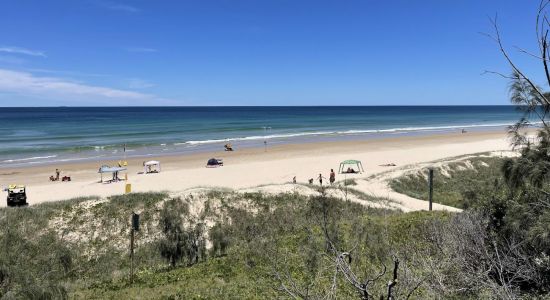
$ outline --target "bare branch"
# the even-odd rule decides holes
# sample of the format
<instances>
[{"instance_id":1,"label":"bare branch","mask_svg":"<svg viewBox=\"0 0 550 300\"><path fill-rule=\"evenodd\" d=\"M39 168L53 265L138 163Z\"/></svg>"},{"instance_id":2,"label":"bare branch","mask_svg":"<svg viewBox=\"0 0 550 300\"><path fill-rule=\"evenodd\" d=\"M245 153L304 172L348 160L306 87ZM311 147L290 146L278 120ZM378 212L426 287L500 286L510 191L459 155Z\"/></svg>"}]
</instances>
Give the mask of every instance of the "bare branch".
<instances>
[{"instance_id":1,"label":"bare branch","mask_svg":"<svg viewBox=\"0 0 550 300\"><path fill-rule=\"evenodd\" d=\"M546 56L548 48L547 37L548 39L548 31L547 29L544 36L542 39L542 55L543 55L542 59L544 67L545 73L547 80L547 81L550 85L550 75L546 58Z\"/></svg>"},{"instance_id":2,"label":"bare branch","mask_svg":"<svg viewBox=\"0 0 550 300\"><path fill-rule=\"evenodd\" d=\"M543 57L530 52L524 49L517 46L514 46L514 48L520 52L533 57L534 58L541 60L545 60L547 58L543 58Z\"/></svg>"},{"instance_id":3,"label":"bare branch","mask_svg":"<svg viewBox=\"0 0 550 300\"><path fill-rule=\"evenodd\" d=\"M502 41L497 23L497 15L495 18L490 20L494 28L495 36L488 35L495 40L499 47L500 52L501 52L507 61L514 71L516 73L523 79L529 83L532 88L548 106L550 103L546 98L542 92L515 64L512 60L503 46Z\"/></svg>"},{"instance_id":4,"label":"bare branch","mask_svg":"<svg viewBox=\"0 0 550 300\"><path fill-rule=\"evenodd\" d=\"M514 77L509 75L506 75L502 73L495 71L486 70L480 75L490 74L494 74L502 77L506 79L514 79Z\"/></svg>"}]
</instances>

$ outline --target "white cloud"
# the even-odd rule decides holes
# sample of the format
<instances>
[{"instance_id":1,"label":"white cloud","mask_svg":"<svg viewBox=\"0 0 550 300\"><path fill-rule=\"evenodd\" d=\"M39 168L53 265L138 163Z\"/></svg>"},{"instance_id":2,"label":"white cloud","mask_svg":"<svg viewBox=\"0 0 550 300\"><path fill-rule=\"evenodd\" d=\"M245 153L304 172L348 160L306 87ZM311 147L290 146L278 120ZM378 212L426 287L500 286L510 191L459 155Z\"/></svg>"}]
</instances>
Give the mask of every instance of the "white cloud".
<instances>
[{"instance_id":1,"label":"white cloud","mask_svg":"<svg viewBox=\"0 0 550 300\"><path fill-rule=\"evenodd\" d=\"M108 99L145 100L154 100L158 98L153 95L105 87L89 85L58 78L50 77L39 77L30 73L8 70L4 69L0 69L0 92L17 93L28 96L37 96L44 97L51 96L62 97L72 99L76 97L88 97Z\"/></svg>"},{"instance_id":2,"label":"white cloud","mask_svg":"<svg viewBox=\"0 0 550 300\"><path fill-rule=\"evenodd\" d=\"M46 57L45 53L41 51L32 50L24 48L19 47L1 46L0 47L0 52L15 54L19 54L33 56L42 57Z\"/></svg>"},{"instance_id":3,"label":"white cloud","mask_svg":"<svg viewBox=\"0 0 550 300\"><path fill-rule=\"evenodd\" d=\"M43 68L30 68L26 71L37 73L53 74L61 76L65 76L86 77L110 77L113 75L107 74L89 73L73 71L65 70L41 69Z\"/></svg>"},{"instance_id":4,"label":"white cloud","mask_svg":"<svg viewBox=\"0 0 550 300\"><path fill-rule=\"evenodd\" d=\"M142 79L136 78L131 78L127 80L128 86L129 88L134 89L143 89L150 88L155 86L155 84L149 82Z\"/></svg>"}]
</instances>

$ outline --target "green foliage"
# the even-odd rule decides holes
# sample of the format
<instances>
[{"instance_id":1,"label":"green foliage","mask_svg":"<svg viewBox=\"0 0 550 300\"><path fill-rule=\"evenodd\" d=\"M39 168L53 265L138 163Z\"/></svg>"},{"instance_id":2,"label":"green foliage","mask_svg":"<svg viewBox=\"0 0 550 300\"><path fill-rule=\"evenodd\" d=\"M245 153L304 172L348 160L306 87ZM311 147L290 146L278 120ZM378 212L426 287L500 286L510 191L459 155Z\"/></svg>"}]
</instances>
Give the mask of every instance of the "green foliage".
<instances>
[{"instance_id":1,"label":"green foliage","mask_svg":"<svg viewBox=\"0 0 550 300\"><path fill-rule=\"evenodd\" d=\"M3 229L0 234L0 297L10 298L47 299L67 299L67 291L62 281L72 277L74 268L73 261L74 254L53 231L42 227L39 234L32 239L28 238L36 224L29 222L28 228L18 218L22 216L36 215L28 208L14 209L8 208L1 211L0 225Z\"/></svg>"},{"instance_id":2,"label":"green foliage","mask_svg":"<svg viewBox=\"0 0 550 300\"><path fill-rule=\"evenodd\" d=\"M541 189L547 188L547 186L550 181L550 128L545 127L538 132L539 142L537 145L528 145L522 149L520 158L511 159L506 159L502 167L503 173L507 183L513 190L521 191L523 188L531 186Z\"/></svg>"},{"instance_id":3,"label":"green foliage","mask_svg":"<svg viewBox=\"0 0 550 300\"><path fill-rule=\"evenodd\" d=\"M392 266L394 256L400 259L399 280L394 292L396 298L477 298L497 295L491 290L471 283L468 269L459 263L466 260L470 266L478 264L473 254L467 261L460 253L478 253L472 250L492 244L467 242L475 239L476 230L467 230L468 220L458 222L456 215L446 212L423 212L403 213L391 210L370 208L357 204L323 196L307 197L292 193L276 195L257 193L240 194L222 191L216 191L203 196L167 200L165 194L137 194L111 198L106 202L96 202L92 199L40 207L0 210L2 218L8 211L19 229L13 232L3 229L0 242L13 241L10 252L24 255L0 257L0 281L9 276L11 285L2 284L2 293L8 297L112 299L128 298L167 299L249 299L283 298L288 296L281 287L292 287L311 298L327 295L334 279L334 265L327 239L342 251L350 250L350 268L362 279L374 278L386 267ZM498 194L491 193L481 198L479 206L494 222L486 222L494 234L531 224L529 220L511 222L510 202L505 200L508 193L503 191ZM136 233L137 248L135 258L137 272L134 283L128 281L129 262L127 248L131 211L137 211L144 217L142 231ZM110 238L102 242L91 239L79 242L61 239L66 235L91 227L85 223L91 220L103 225L93 229ZM538 229L524 232L538 247L547 247L548 213L536 221ZM358 292L339 274L336 278L336 298L357 300ZM374 296L385 295L391 275L389 270L377 281L369 283L369 291ZM550 265L548 257L541 254L534 256L540 267ZM190 203L205 203L202 212L191 212ZM62 221L68 227L62 231L51 231L52 221L58 230ZM208 258L205 250L207 241L211 246ZM474 218L474 224L487 224ZM12 265L20 272L14 275ZM28 262L21 257L33 257ZM6 239L7 234L17 236ZM521 209L516 214L526 214Z\"/></svg>"},{"instance_id":4,"label":"green foliage","mask_svg":"<svg viewBox=\"0 0 550 300\"><path fill-rule=\"evenodd\" d=\"M434 183L434 201L471 210L454 220L461 231L457 233L453 226L440 226L448 232L440 232L439 237L446 242L441 249L449 259L449 265L470 276L456 277L456 284L477 294L489 293L498 298L537 297L550 293L550 242L548 242L550 235L550 201L550 128L547 124L549 107L547 99L548 93L543 95L517 72L514 72L510 88L511 102L525 114L517 123L509 128L513 145L521 148L519 157L486 161L482 162L489 167L481 168L471 160L475 168L458 168L458 164L450 165L450 170L444 170L449 176L445 177L441 169L437 170ZM421 176L412 175L394 180L390 185L397 191L422 199L427 199L427 185L425 171ZM543 123L537 130L537 139L533 140L524 129L532 125L533 117ZM463 237L459 241L456 236Z\"/></svg>"},{"instance_id":5,"label":"green foliage","mask_svg":"<svg viewBox=\"0 0 550 300\"><path fill-rule=\"evenodd\" d=\"M534 291L538 293L550 293L550 263L548 263L548 257L550 253L550 243L548 238L550 234L550 226L548 226L550 219L550 179L549 175L550 165L550 157L548 153L550 142L546 127L539 132L540 142L536 145L531 145L523 149L520 157L506 160L503 165L503 173L506 184L503 188L507 193L495 194L485 205L485 209L490 212L490 216L499 222L493 223L491 229L499 243L508 243L508 241L522 241L515 252L515 256L526 257L530 258L523 264L529 264L533 274L527 278L520 278L517 283L523 290ZM510 268L509 272L513 272L515 268Z\"/></svg>"},{"instance_id":6,"label":"green foliage","mask_svg":"<svg viewBox=\"0 0 550 300\"><path fill-rule=\"evenodd\" d=\"M76 299L201 299L275 299L277 295L274 289L261 284L261 279L246 266L229 256L219 257L188 267L181 267L167 270L163 269L142 269L136 275L133 285L125 281L111 282L95 286L94 289L75 291L71 296Z\"/></svg>"},{"instance_id":7,"label":"green foliage","mask_svg":"<svg viewBox=\"0 0 550 300\"><path fill-rule=\"evenodd\" d=\"M495 182L502 181L502 174L501 170L504 159L496 157L480 157L468 158L464 161L451 163L444 167L434 169L433 194L434 202L459 208L467 209L478 205L481 199L492 193L495 189ZM405 175L390 182L390 187L397 192L405 194L417 199L428 200L429 191L428 186L428 168L420 170L420 174L413 174Z\"/></svg>"},{"instance_id":8,"label":"green foliage","mask_svg":"<svg viewBox=\"0 0 550 300\"><path fill-rule=\"evenodd\" d=\"M211 253L212 256L221 256L225 255L228 248L230 244L229 236L229 232L227 224L221 223L216 223L209 231L209 236L211 240L212 244Z\"/></svg>"},{"instance_id":9,"label":"green foliage","mask_svg":"<svg viewBox=\"0 0 550 300\"><path fill-rule=\"evenodd\" d=\"M124 276L129 266L127 252L129 217L132 210L144 210L145 218L141 218L146 224L151 222L151 216L156 213L155 203L165 198L166 194L159 193L139 194L140 193L114 197L105 202L98 201L98 197L79 198L63 201L45 203L23 208L4 208L0 209L0 288L0 297L13 298L48 299L63 299L76 286L84 287L92 282ZM150 246L138 247L137 262L159 263L157 251L151 251ZM116 247L122 242L123 248Z\"/></svg>"},{"instance_id":10,"label":"green foliage","mask_svg":"<svg viewBox=\"0 0 550 300\"><path fill-rule=\"evenodd\" d=\"M167 259L172 267L176 266L176 263L185 257L188 265L195 264L206 257L206 251L204 233L204 222L197 222L193 219L189 217L189 206L180 199L177 198L166 201L160 214L159 225L164 236L159 242L159 249L162 256Z\"/></svg>"},{"instance_id":11,"label":"green foliage","mask_svg":"<svg viewBox=\"0 0 550 300\"><path fill-rule=\"evenodd\" d=\"M383 264L389 265L392 261L390 252L403 253L426 248L426 243L417 242L417 235L423 236L429 222L433 219L447 218L447 213L423 213L405 214L394 211L368 208L357 204L324 197L307 197L291 194L268 196L260 193L238 194L225 193L214 196L224 199L216 209L210 208L217 220L208 232L212 246L210 259L189 266L185 264L167 270L154 267L144 268L139 272L133 286L126 280L113 280L98 284L89 289L79 289L71 294L79 298L101 298L136 297L172 299L260 299L284 297L278 287L291 277L299 286L309 288L309 294L323 295L332 275L332 269L327 267L327 246L322 229L322 212L328 212L331 219L328 232L338 247L349 248L358 245L353 255L353 267L357 268L358 274L377 274L383 268ZM339 277L338 298L355 299L357 294ZM373 293L383 294L386 290L385 281L390 278L389 272L381 282L372 285ZM184 204L171 200L166 202L165 208L172 212L179 210L185 212ZM419 289L413 293L419 295L427 294L425 290ZM404 286L402 294L409 291ZM395 235L395 239L387 238Z\"/></svg>"}]
</instances>

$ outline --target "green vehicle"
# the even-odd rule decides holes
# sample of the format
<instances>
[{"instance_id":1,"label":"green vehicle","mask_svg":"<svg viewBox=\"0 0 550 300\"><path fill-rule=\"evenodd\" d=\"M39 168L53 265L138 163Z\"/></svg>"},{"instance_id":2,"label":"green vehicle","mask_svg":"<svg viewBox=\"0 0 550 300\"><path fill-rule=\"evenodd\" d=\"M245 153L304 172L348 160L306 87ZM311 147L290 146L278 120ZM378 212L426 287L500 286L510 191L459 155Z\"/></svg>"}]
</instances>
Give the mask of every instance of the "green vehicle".
<instances>
[{"instance_id":1,"label":"green vehicle","mask_svg":"<svg viewBox=\"0 0 550 300\"><path fill-rule=\"evenodd\" d=\"M22 206L28 206L26 192L26 187L23 185L9 185L7 190L8 194L7 199L7 206L11 207Z\"/></svg>"}]
</instances>

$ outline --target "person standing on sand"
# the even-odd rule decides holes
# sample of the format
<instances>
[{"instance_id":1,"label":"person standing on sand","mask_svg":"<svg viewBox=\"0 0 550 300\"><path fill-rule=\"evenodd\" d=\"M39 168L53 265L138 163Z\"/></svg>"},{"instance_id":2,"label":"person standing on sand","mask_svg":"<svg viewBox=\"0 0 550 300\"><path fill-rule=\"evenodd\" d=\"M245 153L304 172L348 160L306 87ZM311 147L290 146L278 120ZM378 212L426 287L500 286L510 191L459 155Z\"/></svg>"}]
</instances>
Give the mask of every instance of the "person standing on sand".
<instances>
[{"instance_id":1,"label":"person standing on sand","mask_svg":"<svg viewBox=\"0 0 550 300\"><path fill-rule=\"evenodd\" d=\"M331 186L335 181L335 173L333 169L331 169L329 179Z\"/></svg>"},{"instance_id":2,"label":"person standing on sand","mask_svg":"<svg viewBox=\"0 0 550 300\"><path fill-rule=\"evenodd\" d=\"M56 175L55 179L57 182L60 178L60 173L59 169L56 169L55 172Z\"/></svg>"},{"instance_id":3,"label":"person standing on sand","mask_svg":"<svg viewBox=\"0 0 550 300\"><path fill-rule=\"evenodd\" d=\"M321 186L322 186L323 178L322 174L319 174L318 179Z\"/></svg>"}]
</instances>

